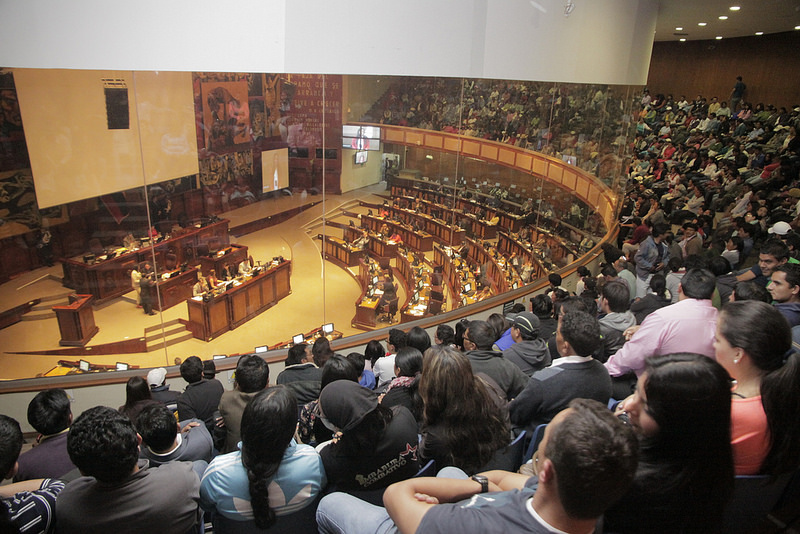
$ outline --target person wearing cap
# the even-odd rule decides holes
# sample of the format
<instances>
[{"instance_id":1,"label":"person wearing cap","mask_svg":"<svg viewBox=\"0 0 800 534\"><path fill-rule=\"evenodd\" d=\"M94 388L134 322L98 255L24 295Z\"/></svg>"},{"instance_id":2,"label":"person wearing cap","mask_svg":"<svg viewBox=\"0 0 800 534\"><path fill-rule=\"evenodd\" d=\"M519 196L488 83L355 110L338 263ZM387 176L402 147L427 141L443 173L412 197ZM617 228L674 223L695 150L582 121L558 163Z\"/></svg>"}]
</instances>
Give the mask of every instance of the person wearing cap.
<instances>
[{"instance_id":1,"label":"person wearing cap","mask_svg":"<svg viewBox=\"0 0 800 534\"><path fill-rule=\"evenodd\" d=\"M546 340L540 337L540 321L535 314L526 311L517 314L510 329L511 337L514 342L511 346L503 351L503 358L515 364L528 376L550 364L551 358ZM625 290L627 299L627 287Z\"/></svg>"},{"instance_id":2,"label":"person wearing cap","mask_svg":"<svg viewBox=\"0 0 800 534\"><path fill-rule=\"evenodd\" d=\"M335 490L347 492L370 490L380 490L391 484L414 476L419 469L418 454L418 424L409 410L402 406L387 407L380 405L377 393L348 380L339 380L326 385L321 392L318 407L318 415L325 425L337 434L335 438L317 446L329 484Z\"/></svg>"},{"instance_id":3,"label":"person wearing cap","mask_svg":"<svg viewBox=\"0 0 800 534\"><path fill-rule=\"evenodd\" d=\"M556 343L559 356L547 367L534 373L525 388L509 405L509 411L512 424L516 427L532 430L540 424L549 422L575 398L588 398L607 404L612 392L612 382L608 372L601 363L591 356L602 344L599 322L592 315L581 311L569 311L559 318Z\"/></svg>"},{"instance_id":4,"label":"person wearing cap","mask_svg":"<svg viewBox=\"0 0 800 534\"><path fill-rule=\"evenodd\" d=\"M768 229L768 233L776 236L782 238L793 230L789 223L783 221L779 221L774 224Z\"/></svg>"},{"instance_id":5,"label":"person wearing cap","mask_svg":"<svg viewBox=\"0 0 800 534\"><path fill-rule=\"evenodd\" d=\"M169 407L173 407L177 410L177 400L180 395L179 393L170 391L170 387L165 381L167 373L165 368L161 367L152 370L148 372L146 380L150 390L152 399L157 401Z\"/></svg>"}]
</instances>

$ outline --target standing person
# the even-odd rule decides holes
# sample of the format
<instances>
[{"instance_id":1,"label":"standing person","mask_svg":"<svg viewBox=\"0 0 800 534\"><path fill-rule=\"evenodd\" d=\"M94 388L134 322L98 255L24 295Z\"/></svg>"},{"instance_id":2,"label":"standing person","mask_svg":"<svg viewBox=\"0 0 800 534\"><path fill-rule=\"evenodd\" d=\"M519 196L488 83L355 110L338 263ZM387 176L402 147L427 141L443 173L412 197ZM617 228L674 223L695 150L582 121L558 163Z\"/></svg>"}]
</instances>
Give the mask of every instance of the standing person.
<instances>
[{"instance_id":1,"label":"standing person","mask_svg":"<svg viewBox=\"0 0 800 534\"><path fill-rule=\"evenodd\" d=\"M140 290L140 295L141 305L146 315L156 315L153 308L156 290L155 291L156 283L155 275L149 263L145 261L139 282Z\"/></svg>"},{"instance_id":2,"label":"standing person","mask_svg":"<svg viewBox=\"0 0 800 534\"><path fill-rule=\"evenodd\" d=\"M669 261L670 257L669 250L664 242L669 228L666 224L658 224L653 227L652 234L645 239L641 244L635 258L636 268L636 297L641 298L645 297L649 286L649 282L652 275L663 270Z\"/></svg>"},{"instance_id":3,"label":"standing person","mask_svg":"<svg viewBox=\"0 0 800 534\"><path fill-rule=\"evenodd\" d=\"M746 89L746 84L741 80L743 80L742 76L737 76L736 81L731 94L730 99L730 109L735 113L740 102L742 101L743 95Z\"/></svg>"},{"instance_id":4,"label":"standing person","mask_svg":"<svg viewBox=\"0 0 800 534\"><path fill-rule=\"evenodd\" d=\"M140 284L142 276L141 271L140 273L141 266L135 265L131 272L131 284L136 294L136 299L137 307L140 308L142 307L141 294L141 286Z\"/></svg>"}]
</instances>

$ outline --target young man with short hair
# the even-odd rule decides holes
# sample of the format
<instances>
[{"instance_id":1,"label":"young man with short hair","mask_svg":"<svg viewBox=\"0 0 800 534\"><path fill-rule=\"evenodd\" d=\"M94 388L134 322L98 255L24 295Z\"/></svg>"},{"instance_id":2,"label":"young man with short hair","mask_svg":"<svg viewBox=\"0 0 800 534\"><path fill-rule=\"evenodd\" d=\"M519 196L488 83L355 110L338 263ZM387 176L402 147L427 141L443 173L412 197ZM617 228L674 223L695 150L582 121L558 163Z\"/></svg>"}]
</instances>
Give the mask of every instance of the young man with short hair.
<instances>
[{"instance_id":1,"label":"young man with short hair","mask_svg":"<svg viewBox=\"0 0 800 534\"><path fill-rule=\"evenodd\" d=\"M62 478L76 469L69 457L67 450L67 433L72 420L70 400L65 390L58 388L40 391L28 405L27 418L29 423L38 433L35 446L19 456L17 472L14 477L15 482L32 479L47 478Z\"/></svg>"},{"instance_id":2,"label":"young man with short hair","mask_svg":"<svg viewBox=\"0 0 800 534\"><path fill-rule=\"evenodd\" d=\"M784 316L792 327L797 326L800 322L800 265L786 263L778 267L771 275L771 282L767 288L770 293L773 300L773 304Z\"/></svg>"},{"instance_id":3,"label":"young man with short hair","mask_svg":"<svg viewBox=\"0 0 800 534\"><path fill-rule=\"evenodd\" d=\"M157 532L167 534L185 534L197 527L199 516L199 481L189 462L173 462L151 469L148 461L137 459L141 441L132 422L125 416L109 407L98 406L85 411L73 423L68 436L67 446L71 459L84 476L70 482L59 495L56 508L59 534L105 534L109 532Z\"/></svg>"},{"instance_id":4,"label":"young man with short hair","mask_svg":"<svg viewBox=\"0 0 800 534\"><path fill-rule=\"evenodd\" d=\"M182 421L195 418L203 421L212 436L216 421L215 417L224 388L219 380L213 379L209 380L203 377L204 367L203 361L198 356L190 356L181 364L180 369L181 376L188 384L185 390L177 400L178 420Z\"/></svg>"},{"instance_id":5,"label":"young man with short hair","mask_svg":"<svg viewBox=\"0 0 800 534\"><path fill-rule=\"evenodd\" d=\"M197 420L191 420L178 423L170 410L165 406L158 404L148 406L141 411L135 423L142 440L139 452L139 458L149 460L151 466L156 467L170 462L177 461L198 462L194 466L199 479L213 456L213 441L204 424Z\"/></svg>"},{"instance_id":6,"label":"young man with short hair","mask_svg":"<svg viewBox=\"0 0 800 534\"><path fill-rule=\"evenodd\" d=\"M778 239L773 238L767 241L761 246L758 263L749 269L736 276L738 281L753 281L764 287L768 285L772 273L780 266L788 262L789 256L789 250L787 245Z\"/></svg>"},{"instance_id":7,"label":"young man with short hair","mask_svg":"<svg viewBox=\"0 0 800 534\"><path fill-rule=\"evenodd\" d=\"M277 385L286 385L293 390L299 404L303 405L314 400L318 399L320 391L321 369L312 361L311 346L305 343L300 343L289 348L284 370L278 376L276 381Z\"/></svg>"},{"instance_id":8,"label":"young man with short hair","mask_svg":"<svg viewBox=\"0 0 800 534\"><path fill-rule=\"evenodd\" d=\"M269 368L267 362L257 354L246 354L239 358L235 372L234 390L223 392L219 405L219 410L223 420L226 435L223 453L232 452L238 450L238 444L241 438L241 418L247 404L255 395L269 385Z\"/></svg>"}]
</instances>

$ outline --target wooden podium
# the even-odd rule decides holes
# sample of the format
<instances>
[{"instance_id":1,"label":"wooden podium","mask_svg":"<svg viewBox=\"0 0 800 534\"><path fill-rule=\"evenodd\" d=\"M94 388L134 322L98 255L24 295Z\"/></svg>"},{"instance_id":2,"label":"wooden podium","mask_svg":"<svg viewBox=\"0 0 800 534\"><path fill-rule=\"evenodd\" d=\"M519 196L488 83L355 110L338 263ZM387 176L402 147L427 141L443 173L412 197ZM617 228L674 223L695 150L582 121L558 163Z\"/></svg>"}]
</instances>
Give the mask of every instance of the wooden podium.
<instances>
[{"instance_id":1,"label":"wooden podium","mask_svg":"<svg viewBox=\"0 0 800 534\"><path fill-rule=\"evenodd\" d=\"M65 306L54 306L53 309L56 314L61 335L60 346L83 346L100 330L95 324L91 302L94 297L89 294L71 294L69 298L69 304Z\"/></svg>"}]
</instances>

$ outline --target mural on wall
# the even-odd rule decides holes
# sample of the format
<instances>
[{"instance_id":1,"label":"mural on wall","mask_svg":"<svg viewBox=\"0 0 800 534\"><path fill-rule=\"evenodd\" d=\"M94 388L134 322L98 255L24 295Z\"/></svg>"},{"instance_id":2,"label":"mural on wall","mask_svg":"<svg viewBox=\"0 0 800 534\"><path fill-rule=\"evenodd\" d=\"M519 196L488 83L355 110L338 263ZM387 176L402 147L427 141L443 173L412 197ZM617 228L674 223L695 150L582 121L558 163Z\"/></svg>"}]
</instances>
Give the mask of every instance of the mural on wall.
<instances>
[{"instance_id":1,"label":"mural on wall","mask_svg":"<svg viewBox=\"0 0 800 534\"><path fill-rule=\"evenodd\" d=\"M206 148L211 151L228 149L240 144L248 143L251 138L250 112L247 81L243 80L234 82L219 82L213 81L203 83L201 89Z\"/></svg>"},{"instance_id":2,"label":"mural on wall","mask_svg":"<svg viewBox=\"0 0 800 534\"><path fill-rule=\"evenodd\" d=\"M0 171L8 171L30 167L27 149L24 134L20 110L12 73L0 69Z\"/></svg>"},{"instance_id":3,"label":"mural on wall","mask_svg":"<svg viewBox=\"0 0 800 534\"><path fill-rule=\"evenodd\" d=\"M39 216L36 203L32 174L30 169L20 169L12 171L0 172L0 238L12 236L25 233L39 226Z\"/></svg>"}]
</instances>

